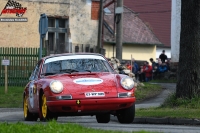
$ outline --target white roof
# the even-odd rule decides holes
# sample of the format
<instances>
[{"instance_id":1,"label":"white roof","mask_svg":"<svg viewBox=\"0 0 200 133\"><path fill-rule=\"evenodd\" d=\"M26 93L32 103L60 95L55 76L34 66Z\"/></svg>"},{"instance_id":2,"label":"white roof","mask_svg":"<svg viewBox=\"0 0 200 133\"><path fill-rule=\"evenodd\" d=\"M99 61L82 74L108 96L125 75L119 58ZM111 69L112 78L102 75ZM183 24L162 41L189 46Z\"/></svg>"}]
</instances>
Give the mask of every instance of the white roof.
<instances>
[{"instance_id":1,"label":"white roof","mask_svg":"<svg viewBox=\"0 0 200 133\"><path fill-rule=\"evenodd\" d=\"M50 62L58 61L62 60L77 59L94 59L105 60L102 56L98 55L61 55L63 56L59 56L48 58L46 59L44 64L46 64Z\"/></svg>"}]
</instances>

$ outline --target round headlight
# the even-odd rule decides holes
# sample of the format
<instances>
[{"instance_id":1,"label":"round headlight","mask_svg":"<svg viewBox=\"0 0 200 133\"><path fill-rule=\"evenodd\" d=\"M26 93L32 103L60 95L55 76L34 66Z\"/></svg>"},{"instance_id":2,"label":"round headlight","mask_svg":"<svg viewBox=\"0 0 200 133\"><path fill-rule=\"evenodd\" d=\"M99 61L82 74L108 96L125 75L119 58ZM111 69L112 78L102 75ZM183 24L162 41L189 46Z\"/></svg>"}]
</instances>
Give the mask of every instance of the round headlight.
<instances>
[{"instance_id":1,"label":"round headlight","mask_svg":"<svg viewBox=\"0 0 200 133\"><path fill-rule=\"evenodd\" d=\"M59 81L57 80L53 80L50 84L50 88L52 92L57 93L58 93L62 92L63 88L63 84Z\"/></svg>"},{"instance_id":2,"label":"round headlight","mask_svg":"<svg viewBox=\"0 0 200 133\"><path fill-rule=\"evenodd\" d=\"M134 82L132 78L128 77L125 77L121 79L121 84L123 88L127 90L131 90L134 86Z\"/></svg>"}]
</instances>

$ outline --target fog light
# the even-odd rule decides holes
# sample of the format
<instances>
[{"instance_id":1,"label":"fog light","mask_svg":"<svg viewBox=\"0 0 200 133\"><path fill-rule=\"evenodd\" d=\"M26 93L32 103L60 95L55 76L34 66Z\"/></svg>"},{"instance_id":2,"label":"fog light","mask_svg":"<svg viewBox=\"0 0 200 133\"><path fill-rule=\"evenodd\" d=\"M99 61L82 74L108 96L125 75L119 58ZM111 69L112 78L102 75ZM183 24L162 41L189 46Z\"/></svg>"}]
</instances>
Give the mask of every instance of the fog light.
<instances>
[{"instance_id":1,"label":"fog light","mask_svg":"<svg viewBox=\"0 0 200 133\"><path fill-rule=\"evenodd\" d=\"M121 98L130 97L134 97L134 93L132 92L128 92L124 93L118 93L118 97Z\"/></svg>"}]
</instances>

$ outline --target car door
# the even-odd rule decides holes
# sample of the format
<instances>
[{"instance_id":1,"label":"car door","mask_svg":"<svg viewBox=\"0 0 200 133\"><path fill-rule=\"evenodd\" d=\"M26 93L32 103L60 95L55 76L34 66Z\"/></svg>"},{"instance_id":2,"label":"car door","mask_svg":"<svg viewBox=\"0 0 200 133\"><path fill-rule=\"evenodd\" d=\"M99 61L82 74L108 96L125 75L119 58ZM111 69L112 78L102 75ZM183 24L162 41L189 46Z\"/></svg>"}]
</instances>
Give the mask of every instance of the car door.
<instances>
[{"instance_id":1,"label":"car door","mask_svg":"<svg viewBox=\"0 0 200 133\"><path fill-rule=\"evenodd\" d=\"M29 79L30 81L29 85L28 86L28 96L29 106L29 110L31 110L33 112L37 112L38 110L38 100L39 100L38 96L39 92L37 90L38 77L40 70L41 61L39 61L35 67Z\"/></svg>"}]
</instances>

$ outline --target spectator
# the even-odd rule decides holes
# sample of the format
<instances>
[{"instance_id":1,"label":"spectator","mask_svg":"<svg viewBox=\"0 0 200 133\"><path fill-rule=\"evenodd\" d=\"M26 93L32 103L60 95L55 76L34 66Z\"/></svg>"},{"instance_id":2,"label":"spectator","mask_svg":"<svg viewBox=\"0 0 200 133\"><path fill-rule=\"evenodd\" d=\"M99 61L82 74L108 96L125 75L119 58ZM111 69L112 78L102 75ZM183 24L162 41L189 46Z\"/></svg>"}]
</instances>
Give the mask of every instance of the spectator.
<instances>
[{"instance_id":1,"label":"spectator","mask_svg":"<svg viewBox=\"0 0 200 133\"><path fill-rule=\"evenodd\" d=\"M140 82L144 82L145 80L145 74L143 70L143 66L141 65L138 71L138 79Z\"/></svg>"},{"instance_id":2,"label":"spectator","mask_svg":"<svg viewBox=\"0 0 200 133\"><path fill-rule=\"evenodd\" d=\"M152 80L155 75L156 77L156 71L158 67L158 63L157 63L152 59L154 58L151 58L149 59L152 64Z\"/></svg>"},{"instance_id":3,"label":"spectator","mask_svg":"<svg viewBox=\"0 0 200 133\"><path fill-rule=\"evenodd\" d=\"M159 66L158 71L159 73L163 73L168 71L166 63L163 63Z\"/></svg>"},{"instance_id":4,"label":"spectator","mask_svg":"<svg viewBox=\"0 0 200 133\"><path fill-rule=\"evenodd\" d=\"M146 62L146 66L145 64L144 68L145 78L146 76L145 81L147 82L151 80L152 78L152 66L149 65L149 62Z\"/></svg>"},{"instance_id":5,"label":"spectator","mask_svg":"<svg viewBox=\"0 0 200 133\"><path fill-rule=\"evenodd\" d=\"M168 59L166 63L168 71L170 71L170 59Z\"/></svg>"},{"instance_id":6,"label":"spectator","mask_svg":"<svg viewBox=\"0 0 200 133\"><path fill-rule=\"evenodd\" d=\"M152 64L152 70L156 70L155 69L157 65L157 63L152 59L154 58L151 58L149 59Z\"/></svg>"},{"instance_id":7,"label":"spectator","mask_svg":"<svg viewBox=\"0 0 200 133\"><path fill-rule=\"evenodd\" d=\"M130 70L131 70L131 66L129 62L126 64L126 68Z\"/></svg>"},{"instance_id":8,"label":"spectator","mask_svg":"<svg viewBox=\"0 0 200 133\"><path fill-rule=\"evenodd\" d=\"M163 50L159 57L161 59L162 63L166 62L164 61L168 59L167 56L166 54L165 56L165 50Z\"/></svg>"},{"instance_id":9,"label":"spectator","mask_svg":"<svg viewBox=\"0 0 200 133\"><path fill-rule=\"evenodd\" d=\"M135 75L136 80L138 78L137 73L138 75L138 68L139 70L138 65L137 63L136 63L134 58L132 58L132 73L136 74Z\"/></svg>"}]
</instances>

